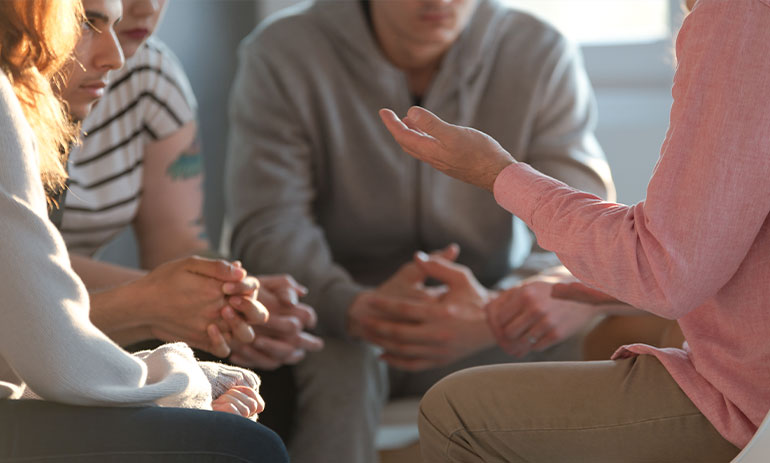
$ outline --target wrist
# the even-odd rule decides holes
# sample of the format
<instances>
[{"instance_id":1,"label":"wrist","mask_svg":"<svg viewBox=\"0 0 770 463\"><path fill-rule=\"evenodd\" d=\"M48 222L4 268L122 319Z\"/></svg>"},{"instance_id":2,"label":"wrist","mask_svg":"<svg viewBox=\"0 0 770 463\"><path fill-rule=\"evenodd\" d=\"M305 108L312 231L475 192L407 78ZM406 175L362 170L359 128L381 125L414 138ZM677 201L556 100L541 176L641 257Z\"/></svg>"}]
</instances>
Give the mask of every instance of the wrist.
<instances>
[{"instance_id":1,"label":"wrist","mask_svg":"<svg viewBox=\"0 0 770 463\"><path fill-rule=\"evenodd\" d=\"M134 328L126 329L110 333L109 336L114 342L123 347L131 346L138 343L157 339L149 326L142 326Z\"/></svg>"},{"instance_id":2,"label":"wrist","mask_svg":"<svg viewBox=\"0 0 770 463\"><path fill-rule=\"evenodd\" d=\"M351 281L342 281L337 284L332 285L328 285L323 295L317 294L318 298L312 297L308 302L314 307L318 315L318 330L329 336L335 336L344 339L350 336L349 323L350 308L354 306L353 302L365 288Z\"/></svg>"},{"instance_id":3,"label":"wrist","mask_svg":"<svg viewBox=\"0 0 770 463\"><path fill-rule=\"evenodd\" d=\"M135 282L121 286L90 294L90 318L93 324L119 344L124 345L146 340L151 338L150 325L143 315L144 308L148 305L139 299L144 292L135 287Z\"/></svg>"},{"instance_id":4,"label":"wrist","mask_svg":"<svg viewBox=\"0 0 770 463\"><path fill-rule=\"evenodd\" d=\"M361 307L366 304L365 300L367 296L374 292L371 290L365 290L357 294L348 308L346 312L346 322L345 324L348 335L355 339L361 339L363 336L362 328L359 322L359 312Z\"/></svg>"},{"instance_id":5,"label":"wrist","mask_svg":"<svg viewBox=\"0 0 770 463\"><path fill-rule=\"evenodd\" d=\"M500 173L512 164L518 163L506 152L507 157L495 163L489 172L489 175L485 182L485 186L488 191L494 192L494 185Z\"/></svg>"},{"instance_id":6,"label":"wrist","mask_svg":"<svg viewBox=\"0 0 770 463\"><path fill-rule=\"evenodd\" d=\"M497 345L497 341L486 317L486 312L483 320L471 324L468 328L471 334L473 340L472 345L474 346L476 353L493 347Z\"/></svg>"}]
</instances>

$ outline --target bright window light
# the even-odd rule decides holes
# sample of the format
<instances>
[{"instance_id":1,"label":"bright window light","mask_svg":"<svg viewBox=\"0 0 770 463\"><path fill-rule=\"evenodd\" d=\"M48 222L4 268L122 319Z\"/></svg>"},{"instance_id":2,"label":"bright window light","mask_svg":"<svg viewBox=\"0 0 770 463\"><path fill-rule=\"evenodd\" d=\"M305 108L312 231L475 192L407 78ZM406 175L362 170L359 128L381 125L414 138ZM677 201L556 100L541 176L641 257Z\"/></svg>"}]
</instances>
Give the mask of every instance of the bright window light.
<instances>
[{"instance_id":1,"label":"bright window light","mask_svg":"<svg viewBox=\"0 0 770 463\"><path fill-rule=\"evenodd\" d=\"M670 37L670 0L502 0L507 4L530 12L552 23L571 39L583 44L613 44L651 42Z\"/></svg>"}]
</instances>

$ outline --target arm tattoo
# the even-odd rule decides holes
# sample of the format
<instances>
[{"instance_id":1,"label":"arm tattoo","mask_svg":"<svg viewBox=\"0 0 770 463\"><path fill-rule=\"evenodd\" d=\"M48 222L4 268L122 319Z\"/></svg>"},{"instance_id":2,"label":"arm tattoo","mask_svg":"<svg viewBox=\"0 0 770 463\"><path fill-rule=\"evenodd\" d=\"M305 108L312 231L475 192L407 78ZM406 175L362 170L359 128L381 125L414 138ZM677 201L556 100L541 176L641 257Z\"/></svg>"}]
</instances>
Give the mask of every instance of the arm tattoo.
<instances>
[{"instance_id":1,"label":"arm tattoo","mask_svg":"<svg viewBox=\"0 0 770 463\"><path fill-rule=\"evenodd\" d=\"M190 146L184 150L176 160L169 165L166 172L173 180L186 180L201 175L203 170L203 159L200 150L200 144L197 137Z\"/></svg>"},{"instance_id":2,"label":"arm tattoo","mask_svg":"<svg viewBox=\"0 0 770 463\"><path fill-rule=\"evenodd\" d=\"M208 236L206 232L206 226L204 218L201 216L196 219L189 224L194 227L199 229L198 238L202 240L208 241Z\"/></svg>"}]
</instances>

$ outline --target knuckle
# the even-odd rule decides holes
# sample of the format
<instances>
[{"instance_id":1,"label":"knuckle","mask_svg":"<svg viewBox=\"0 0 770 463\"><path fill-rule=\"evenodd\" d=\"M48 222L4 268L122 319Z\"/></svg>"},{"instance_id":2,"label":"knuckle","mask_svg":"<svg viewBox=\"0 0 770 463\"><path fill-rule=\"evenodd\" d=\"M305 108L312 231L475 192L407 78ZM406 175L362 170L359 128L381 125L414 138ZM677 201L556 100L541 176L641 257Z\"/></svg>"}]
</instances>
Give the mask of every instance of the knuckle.
<instances>
[{"instance_id":1,"label":"knuckle","mask_svg":"<svg viewBox=\"0 0 770 463\"><path fill-rule=\"evenodd\" d=\"M300 305L294 308L298 318L310 320L316 317L315 310L308 306L304 305Z\"/></svg>"},{"instance_id":2,"label":"knuckle","mask_svg":"<svg viewBox=\"0 0 770 463\"><path fill-rule=\"evenodd\" d=\"M443 361L447 361L447 360L452 354L452 352L450 348L446 346L440 348L435 351L435 356L443 362Z\"/></svg>"},{"instance_id":3,"label":"knuckle","mask_svg":"<svg viewBox=\"0 0 770 463\"><path fill-rule=\"evenodd\" d=\"M286 322L287 320L287 326L290 332L296 334L301 333L303 325L301 321L296 317L292 316L288 316Z\"/></svg>"},{"instance_id":4,"label":"knuckle","mask_svg":"<svg viewBox=\"0 0 770 463\"><path fill-rule=\"evenodd\" d=\"M522 302L526 305L531 306L537 305L538 299L536 294L534 290L528 288L523 290L521 294L521 298Z\"/></svg>"},{"instance_id":5,"label":"knuckle","mask_svg":"<svg viewBox=\"0 0 770 463\"><path fill-rule=\"evenodd\" d=\"M455 336L452 332L445 330L437 330L434 334L433 339L441 344L445 344L449 343L454 340Z\"/></svg>"},{"instance_id":6,"label":"knuckle","mask_svg":"<svg viewBox=\"0 0 770 463\"><path fill-rule=\"evenodd\" d=\"M223 307L227 302L226 296L219 291L211 288L203 288L199 302L208 301L209 305L213 306L214 309L218 309ZM194 298L192 302L197 302Z\"/></svg>"},{"instance_id":7,"label":"knuckle","mask_svg":"<svg viewBox=\"0 0 770 463\"><path fill-rule=\"evenodd\" d=\"M218 260L213 261L213 265L216 267L217 271L219 271L223 273L228 273L230 272L232 267L230 263L221 259L216 259Z\"/></svg>"}]
</instances>

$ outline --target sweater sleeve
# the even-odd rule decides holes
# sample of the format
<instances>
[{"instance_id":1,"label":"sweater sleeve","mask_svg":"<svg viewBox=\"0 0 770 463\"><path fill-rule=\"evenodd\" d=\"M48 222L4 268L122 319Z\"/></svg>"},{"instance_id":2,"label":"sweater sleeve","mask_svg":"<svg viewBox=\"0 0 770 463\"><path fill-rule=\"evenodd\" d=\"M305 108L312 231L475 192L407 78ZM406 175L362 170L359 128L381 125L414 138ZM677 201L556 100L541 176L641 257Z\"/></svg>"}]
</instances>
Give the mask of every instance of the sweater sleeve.
<instances>
[{"instance_id":1,"label":"sweater sleeve","mask_svg":"<svg viewBox=\"0 0 770 463\"><path fill-rule=\"evenodd\" d=\"M347 309L363 287L354 282L349 273L335 262L323 231L313 218L312 207L316 194L313 178L313 149L290 97L290 91L276 74L276 66L271 59L271 45L276 43L263 35L248 37L241 46L238 69L230 96L230 132L226 175L229 180L226 184L227 221L231 226L230 247L233 257L240 259L250 272L287 272L308 287L309 293L305 300L319 312L319 329L328 334L345 337Z\"/></svg>"},{"instance_id":2,"label":"sweater sleeve","mask_svg":"<svg viewBox=\"0 0 770 463\"><path fill-rule=\"evenodd\" d=\"M497 178L494 189L497 200L506 209L524 219L534 231L542 247L555 251L565 265L581 280L628 303L668 318L679 318L712 297L735 275L770 212L770 140L767 135L770 121L765 102L770 101L770 9L762 0L725 1L699 2L684 24L677 41L678 66L674 84L670 126L644 202L631 206L608 203L590 194L579 192L522 164L508 167Z\"/></svg>"},{"instance_id":3,"label":"sweater sleeve","mask_svg":"<svg viewBox=\"0 0 770 463\"><path fill-rule=\"evenodd\" d=\"M22 381L39 396L48 400L80 405L130 405L151 404L203 408L211 408L211 387L188 347L180 344L165 346L153 352L143 360L129 355L90 323L87 291L71 268L64 241L47 218L44 195L39 175L32 134L6 76L0 73L0 229L0 243L2 319L0 326L0 359L11 367L15 376L11 381Z\"/></svg>"}]
</instances>

